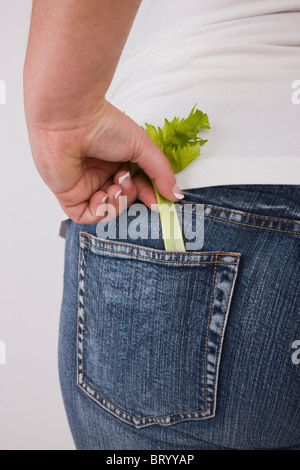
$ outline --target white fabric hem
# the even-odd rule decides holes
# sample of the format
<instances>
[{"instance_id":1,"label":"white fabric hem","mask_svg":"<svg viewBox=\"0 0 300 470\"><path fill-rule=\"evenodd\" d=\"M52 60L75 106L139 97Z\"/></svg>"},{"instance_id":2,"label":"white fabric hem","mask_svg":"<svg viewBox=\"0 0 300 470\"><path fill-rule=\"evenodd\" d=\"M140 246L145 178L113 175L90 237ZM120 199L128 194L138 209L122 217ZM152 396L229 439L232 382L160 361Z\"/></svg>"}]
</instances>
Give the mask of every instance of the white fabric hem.
<instances>
[{"instance_id":1,"label":"white fabric hem","mask_svg":"<svg viewBox=\"0 0 300 470\"><path fill-rule=\"evenodd\" d=\"M178 184L181 189L190 189L202 187L226 185L259 184L300 185L300 157L254 157L232 158L228 157L208 158L201 156L183 170L175 175Z\"/></svg>"}]
</instances>

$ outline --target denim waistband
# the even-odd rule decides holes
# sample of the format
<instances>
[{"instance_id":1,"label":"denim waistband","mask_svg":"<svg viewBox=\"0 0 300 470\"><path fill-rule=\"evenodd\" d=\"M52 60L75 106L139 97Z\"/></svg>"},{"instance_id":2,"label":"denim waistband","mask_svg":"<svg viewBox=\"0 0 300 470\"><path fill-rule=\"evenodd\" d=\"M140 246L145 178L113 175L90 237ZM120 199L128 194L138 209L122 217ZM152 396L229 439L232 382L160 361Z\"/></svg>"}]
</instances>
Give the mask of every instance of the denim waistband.
<instances>
[{"instance_id":1,"label":"denim waistband","mask_svg":"<svg viewBox=\"0 0 300 470\"><path fill-rule=\"evenodd\" d=\"M189 190L183 190L185 197L182 203L185 212L189 211L193 212L197 212L197 204L204 204L204 216L224 220L241 225L249 226L283 232L300 234L300 186L284 185L233 185L231 186L221 186L200 188Z\"/></svg>"},{"instance_id":2,"label":"denim waistband","mask_svg":"<svg viewBox=\"0 0 300 470\"><path fill-rule=\"evenodd\" d=\"M239 225L273 231L300 235L300 185L227 185L225 186L219 186L199 188L187 190L183 190L184 195L184 199L176 204L178 210L188 213L204 215L206 217ZM80 225L81 232L96 234L96 228L97 224L93 225ZM62 221L60 228L59 235L65 238L67 226L71 219Z\"/></svg>"}]
</instances>

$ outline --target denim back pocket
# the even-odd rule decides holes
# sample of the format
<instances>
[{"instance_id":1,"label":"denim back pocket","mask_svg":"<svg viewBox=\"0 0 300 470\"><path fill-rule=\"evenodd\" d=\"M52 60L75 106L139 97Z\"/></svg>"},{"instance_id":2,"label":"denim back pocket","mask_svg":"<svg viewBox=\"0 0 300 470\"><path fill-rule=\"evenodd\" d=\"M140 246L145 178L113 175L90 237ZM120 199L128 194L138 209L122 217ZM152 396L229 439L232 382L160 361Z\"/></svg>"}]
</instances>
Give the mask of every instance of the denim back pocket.
<instances>
[{"instance_id":1,"label":"denim back pocket","mask_svg":"<svg viewBox=\"0 0 300 470\"><path fill-rule=\"evenodd\" d=\"M236 253L213 252L209 253L201 252L174 253L116 241L102 240L87 233L80 232L78 333L78 385L94 400L109 412L137 428L154 424L169 425L180 421L210 418L215 415L218 375L222 346L229 309L237 273L240 254Z\"/></svg>"}]
</instances>

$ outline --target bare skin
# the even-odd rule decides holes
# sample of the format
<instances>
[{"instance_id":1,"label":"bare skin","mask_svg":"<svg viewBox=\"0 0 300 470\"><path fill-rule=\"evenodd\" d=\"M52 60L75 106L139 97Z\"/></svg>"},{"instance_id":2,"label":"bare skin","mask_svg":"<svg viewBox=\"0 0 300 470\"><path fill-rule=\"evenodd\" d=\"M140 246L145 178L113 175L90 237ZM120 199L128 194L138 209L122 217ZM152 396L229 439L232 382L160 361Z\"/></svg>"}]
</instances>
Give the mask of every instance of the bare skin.
<instances>
[{"instance_id":1,"label":"bare skin","mask_svg":"<svg viewBox=\"0 0 300 470\"><path fill-rule=\"evenodd\" d=\"M44 181L54 193L67 216L78 223L96 223L104 217L106 204L112 204L119 214L118 195L127 196L128 206L138 198L149 207L157 202L151 183L142 174L128 175L130 161L137 163L154 182L159 192L174 202L178 200L174 193L180 194L172 169L166 157L141 128L131 119L106 100L105 95L113 77L116 67L140 4L140 0L43 0L33 0L32 18L24 70L24 91L25 111L29 137L35 165Z\"/></svg>"}]
</instances>

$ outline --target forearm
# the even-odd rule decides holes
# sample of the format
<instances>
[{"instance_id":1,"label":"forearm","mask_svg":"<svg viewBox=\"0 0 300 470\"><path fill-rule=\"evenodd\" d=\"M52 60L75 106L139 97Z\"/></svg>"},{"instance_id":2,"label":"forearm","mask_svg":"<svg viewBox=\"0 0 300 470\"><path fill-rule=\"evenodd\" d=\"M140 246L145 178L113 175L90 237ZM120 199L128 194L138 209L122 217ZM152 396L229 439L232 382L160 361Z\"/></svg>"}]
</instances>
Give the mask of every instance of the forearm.
<instances>
[{"instance_id":1,"label":"forearm","mask_svg":"<svg viewBox=\"0 0 300 470\"><path fill-rule=\"evenodd\" d=\"M64 122L97 112L97 107L104 99L135 17L142 0L33 0L32 18L24 68L24 94L27 119L34 122Z\"/></svg>"}]
</instances>

